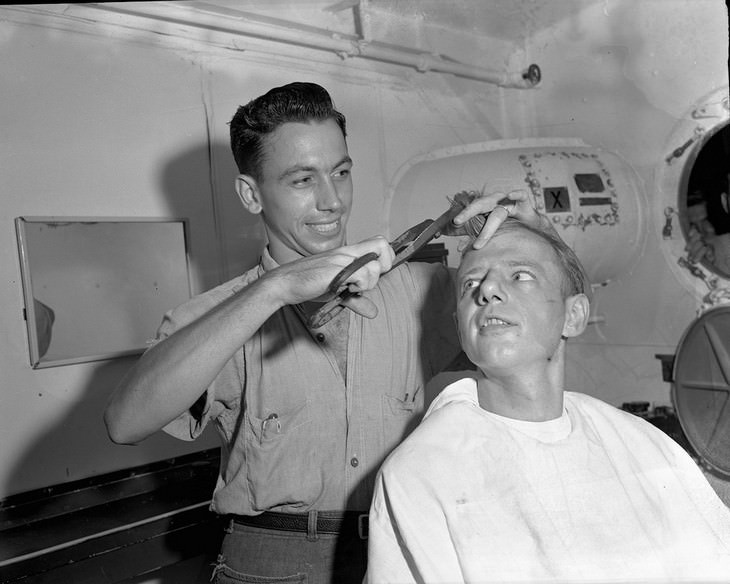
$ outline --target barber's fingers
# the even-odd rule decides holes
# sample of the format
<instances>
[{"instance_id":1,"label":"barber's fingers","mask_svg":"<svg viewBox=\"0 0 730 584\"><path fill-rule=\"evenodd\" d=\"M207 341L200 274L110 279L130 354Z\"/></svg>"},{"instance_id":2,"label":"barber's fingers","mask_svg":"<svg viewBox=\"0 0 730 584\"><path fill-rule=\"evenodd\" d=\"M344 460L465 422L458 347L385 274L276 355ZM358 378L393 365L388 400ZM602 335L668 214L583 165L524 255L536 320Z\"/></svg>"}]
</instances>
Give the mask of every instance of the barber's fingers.
<instances>
[{"instance_id":1,"label":"barber's fingers","mask_svg":"<svg viewBox=\"0 0 730 584\"><path fill-rule=\"evenodd\" d=\"M482 228L472 244L475 249L483 247L494 234L502 223L511 215L530 223L537 223L537 217L529 194L523 190L514 190L506 194L499 192L493 193L486 197L484 203L492 206Z\"/></svg>"},{"instance_id":2,"label":"barber's fingers","mask_svg":"<svg viewBox=\"0 0 730 584\"><path fill-rule=\"evenodd\" d=\"M473 247L479 249L486 244L506 218L510 216L515 217L526 223L538 227L542 224L540 216L534 206L534 200L524 188L506 193L496 192L477 197L461 212L455 217L454 222L457 227L465 223L478 215L487 216L478 234L473 242ZM476 230L472 229L472 233Z\"/></svg>"},{"instance_id":3,"label":"barber's fingers","mask_svg":"<svg viewBox=\"0 0 730 584\"><path fill-rule=\"evenodd\" d=\"M526 223L537 225L539 222L538 214L534 204L534 198L525 190L521 189L513 191L507 193L506 198L513 203L511 206L504 201L499 202L510 209L510 215L517 218Z\"/></svg>"},{"instance_id":4,"label":"barber's fingers","mask_svg":"<svg viewBox=\"0 0 730 584\"><path fill-rule=\"evenodd\" d=\"M377 260L373 260L362 267L355 272L344 282L344 286L352 292L360 292L374 288L383 272L380 268Z\"/></svg>"},{"instance_id":5,"label":"barber's fingers","mask_svg":"<svg viewBox=\"0 0 730 584\"><path fill-rule=\"evenodd\" d=\"M519 204L529 203L528 194L523 190L513 191L506 194L500 191L488 194L484 194L474 197L472 201L452 220L458 226L464 224L472 218L478 215L485 215L491 212L497 205L502 204L512 210Z\"/></svg>"},{"instance_id":6,"label":"barber's fingers","mask_svg":"<svg viewBox=\"0 0 730 584\"><path fill-rule=\"evenodd\" d=\"M351 256L351 260L370 254L374 256L373 260L365 264L349 276L343 284L352 292L360 292L375 287L381 275L390 270L395 256L393 249L385 238L381 235L341 249Z\"/></svg>"},{"instance_id":7,"label":"barber's fingers","mask_svg":"<svg viewBox=\"0 0 730 584\"><path fill-rule=\"evenodd\" d=\"M385 237L381 236L376 236L364 240L358 243L341 248L355 258L363 256L369 253L374 253L378 256L376 261L381 272L386 272L391 269L395 256L395 252Z\"/></svg>"},{"instance_id":8,"label":"barber's fingers","mask_svg":"<svg viewBox=\"0 0 730 584\"><path fill-rule=\"evenodd\" d=\"M495 207L486 218L484 225L478 235L472 243L472 247L475 249L479 249L485 245L494 234L502 223L510 216L511 209L508 206L499 204Z\"/></svg>"}]
</instances>

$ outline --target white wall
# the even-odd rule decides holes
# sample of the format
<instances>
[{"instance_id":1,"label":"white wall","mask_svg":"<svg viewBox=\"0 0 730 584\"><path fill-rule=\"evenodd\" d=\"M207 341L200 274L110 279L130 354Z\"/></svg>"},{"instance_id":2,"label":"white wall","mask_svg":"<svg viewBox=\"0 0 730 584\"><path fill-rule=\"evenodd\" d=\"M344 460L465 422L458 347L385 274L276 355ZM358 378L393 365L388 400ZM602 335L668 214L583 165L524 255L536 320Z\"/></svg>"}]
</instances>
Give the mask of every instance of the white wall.
<instances>
[{"instance_id":1,"label":"white wall","mask_svg":"<svg viewBox=\"0 0 730 584\"><path fill-rule=\"evenodd\" d=\"M396 170L411 158L437 148L492 139L529 136L575 136L623 155L638 171L651 198L654 169L663 156L663 142L690 101L726 81L727 25L723 4L710 0L672 0L569 2L538 3L518 38L484 37L425 27L421 21L374 14L378 39L405 44L411 43L489 68L515 68L537 61L544 73L538 90L502 89L490 84L356 59L346 60L314 50L288 47L174 23L150 25L137 17L83 6L0 7L0 177L0 274L0 496L160 459L217 445L213 434L190 446L160 434L133 448L109 443L100 417L109 394L133 361L129 358L40 370L29 368L13 218L23 215L190 216L195 291L203 290L252 264L259 249L261 232L256 221L241 210L231 187L235 169L227 147L227 123L236 107L273 86L296 80L311 80L325 85L348 118L349 146L353 158L356 201L349 232L351 242L387 230L384 195ZM606 320L570 349L569 386L602 396L612 403L641 398L666 403L669 395L654 353L672 352L696 305L671 276L657 239L650 237L641 261L630 275L599 292L599 307ZM306 19L291 9L278 11L278 18ZM328 26L345 26L345 15L329 16Z\"/></svg>"}]
</instances>

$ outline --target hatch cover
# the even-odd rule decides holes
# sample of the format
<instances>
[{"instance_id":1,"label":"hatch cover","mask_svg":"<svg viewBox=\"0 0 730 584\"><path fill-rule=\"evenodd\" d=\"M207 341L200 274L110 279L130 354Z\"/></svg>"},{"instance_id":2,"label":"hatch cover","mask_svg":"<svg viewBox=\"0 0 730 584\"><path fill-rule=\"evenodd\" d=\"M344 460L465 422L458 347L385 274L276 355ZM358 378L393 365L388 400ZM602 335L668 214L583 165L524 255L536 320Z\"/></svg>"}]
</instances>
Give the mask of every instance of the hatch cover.
<instances>
[{"instance_id":1,"label":"hatch cover","mask_svg":"<svg viewBox=\"0 0 730 584\"><path fill-rule=\"evenodd\" d=\"M691 324L678 344L674 367L672 396L679 421L691 445L706 464L713 469L730 476L730 306L721 306L707 311Z\"/></svg>"}]
</instances>

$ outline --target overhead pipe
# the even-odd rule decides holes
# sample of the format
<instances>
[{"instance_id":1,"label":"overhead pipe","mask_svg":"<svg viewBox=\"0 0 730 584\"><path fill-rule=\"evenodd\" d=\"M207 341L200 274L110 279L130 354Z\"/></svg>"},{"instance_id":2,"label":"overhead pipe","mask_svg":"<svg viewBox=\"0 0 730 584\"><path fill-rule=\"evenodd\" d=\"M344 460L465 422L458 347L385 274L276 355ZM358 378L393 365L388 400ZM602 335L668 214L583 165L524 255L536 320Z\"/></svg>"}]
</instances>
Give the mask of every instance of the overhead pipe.
<instances>
[{"instance_id":1,"label":"overhead pipe","mask_svg":"<svg viewBox=\"0 0 730 584\"><path fill-rule=\"evenodd\" d=\"M411 67L420 72L434 71L485 82L507 88L529 89L535 87L541 80L540 67L534 63L521 72L496 71L462 63L441 55L369 40L369 26L364 27L368 34L363 38L329 31L288 21L225 8L203 2L191 1L184 4L187 11L192 7L196 12L194 21L171 15L171 5L163 3L108 4L104 3L87 5L103 10L139 16L200 28L333 52L343 59L361 58ZM361 13L361 22L369 22L366 14ZM205 21L201 16L213 16L211 20Z\"/></svg>"},{"instance_id":2,"label":"overhead pipe","mask_svg":"<svg viewBox=\"0 0 730 584\"><path fill-rule=\"evenodd\" d=\"M499 72L461 63L438 54L421 52L414 53L413 50L376 43L372 51L367 50L371 43L372 33L371 20L369 12L370 0L356 0L355 8L360 28L361 39L357 43L358 52L357 56L414 67L420 72L434 71L448 73L463 77L489 82L503 87L520 88L526 88L533 87L538 84L541 78L541 72L537 64L532 64L525 70L519 73ZM395 61L390 51L396 51Z\"/></svg>"}]
</instances>

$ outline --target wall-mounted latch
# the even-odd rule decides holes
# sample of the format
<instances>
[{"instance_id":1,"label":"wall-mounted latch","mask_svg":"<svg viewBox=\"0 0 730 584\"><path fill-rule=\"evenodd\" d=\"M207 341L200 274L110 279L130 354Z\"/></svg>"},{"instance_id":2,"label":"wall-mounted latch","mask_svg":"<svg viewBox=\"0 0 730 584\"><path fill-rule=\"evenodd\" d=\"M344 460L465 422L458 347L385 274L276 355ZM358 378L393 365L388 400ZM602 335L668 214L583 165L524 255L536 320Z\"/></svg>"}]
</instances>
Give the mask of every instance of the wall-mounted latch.
<instances>
[{"instance_id":1,"label":"wall-mounted latch","mask_svg":"<svg viewBox=\"0 0 730 584\"><path fill-rule=\"evenodd\" d=\"M693 136L680 146L675 149L664 159L667 164L672 164L673 159L680 158L689 147L703 135L705 130L701 127L697 126L694 131Z\"/></svg>"}]
</instances>

